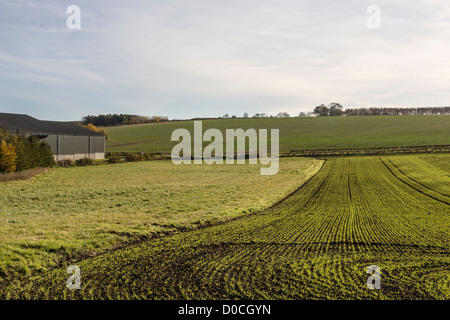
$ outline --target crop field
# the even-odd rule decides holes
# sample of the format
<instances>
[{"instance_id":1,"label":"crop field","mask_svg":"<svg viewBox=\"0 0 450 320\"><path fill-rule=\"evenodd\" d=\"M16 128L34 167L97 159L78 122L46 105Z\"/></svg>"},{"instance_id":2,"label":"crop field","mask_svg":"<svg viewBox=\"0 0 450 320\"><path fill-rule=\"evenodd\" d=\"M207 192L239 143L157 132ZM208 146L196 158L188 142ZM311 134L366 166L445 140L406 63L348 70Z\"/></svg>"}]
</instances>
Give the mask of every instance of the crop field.
<instances>
[{"instance_id":1,"label":"crop field","mask_svg":"<svg viewBox=\"0 0 450 320\"><path fill-rule=\"evenodd\" d=\"M284 153L294 150L334 148L363 148L388 147L439 145L450 145L450 116L444 115L440 116L378 116L356 117L278 118L250 119L218 119L202 121L204 131L210 128L217 128L224 133L225 129L240 128L246 130L250 128L259 129L280 129L280 152ZM177 121L156 124L107 127L108 138L107 151L169 153L177 142L171 142L171 133L178 128L185 128L193 132L193 121Z\"/></svg>"},{"instance_id":2,"label":"crop field","mask_svg":"<svg viewBox=\"0 0 450 320\"><path fill-rule=\"evenodd\" d=\"M428 155L426 156L409 156L394 158L393 164L400 173L401 177L408 178L410 183L422 184L423 187L442 195L450 195L450 162L447 156ZM438 194L437 197L441 197Z\"/></svg>"},{"instance_id":3,"label":"crop field","mask_svg":"<svg viewBox=\"0 0 450 320\"><path fill-rule=\"evenodd\" d=\"M130 241L135 241L189 229L194 229L234 218L264 209L292 192L319 170L323 161L311 159L291 159L280 159L281 168L276 176L263 176L259 175L260 165L207 165L177 166L169 161L157 161L106 165L87 167L58 168L27 181L0 183L0 283L15 273L24 275L51 267L72 256L89 256Z\"/></svg>"},{"instance_id":4,"label":"crop field","mask_svg":"<svg viewBox=\"0 0 450 320\"><path fill-rule=\"evenodd\" d=\"M77 262L81 270L82 290L66 290L68 263L61 267L36 275L15 280L0 289L0 298L53 299L450 299L450 195L448 191L450 155L423 155L418 156L360 157L334 158L326 160L321 170L299 189L284 200L265 210L224 224L152 240ZM368 290L366 284L369 275L366 271L371 264L381 268L381 290Z\"/></svg>"}]
</instances>

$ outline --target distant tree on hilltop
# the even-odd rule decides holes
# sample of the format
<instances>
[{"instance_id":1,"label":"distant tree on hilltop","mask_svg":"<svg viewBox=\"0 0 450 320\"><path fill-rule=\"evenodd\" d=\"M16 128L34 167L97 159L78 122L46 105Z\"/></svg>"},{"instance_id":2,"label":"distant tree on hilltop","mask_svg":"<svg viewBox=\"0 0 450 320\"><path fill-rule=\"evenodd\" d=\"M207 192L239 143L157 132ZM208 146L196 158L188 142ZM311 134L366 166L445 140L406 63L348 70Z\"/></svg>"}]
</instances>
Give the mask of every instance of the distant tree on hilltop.
<instances>
[{"instance_id":1,"label":"distant tree on hilltop","mask_svg":"<svg viewBox=\"0 0 450 320\"><path fill-rule=\"evenodd\" d=\"M328 107L323 104L320 105L315 107L313 111L313 113L317 116L327 116L329 115L329 111Z\"/></svg>"},{"instance_id":2,"label":"distant tree on hilltop","mask_svg":"<svg viewBox=\"0 0 450 320\"><path fill-rule=\"evenodd\" d=\"M340 116L344 114L343 110L343 106L341 104L337 103L331 103L329 106L329 115L332 116Z\"/></svg>"},{"instance_id":3,"label":"distant tree on hilltop","mask_svg":"<svg viewBox=\"0 0 450 320\"><path fill-rule=\"evenodd\" d=\"M344 114L343 107L341 104L337 103L331 103L327 106L323 104L322 104L316 107L315 108L313 112L316 116L340 116Z\"/></svg>"}]
</instances>

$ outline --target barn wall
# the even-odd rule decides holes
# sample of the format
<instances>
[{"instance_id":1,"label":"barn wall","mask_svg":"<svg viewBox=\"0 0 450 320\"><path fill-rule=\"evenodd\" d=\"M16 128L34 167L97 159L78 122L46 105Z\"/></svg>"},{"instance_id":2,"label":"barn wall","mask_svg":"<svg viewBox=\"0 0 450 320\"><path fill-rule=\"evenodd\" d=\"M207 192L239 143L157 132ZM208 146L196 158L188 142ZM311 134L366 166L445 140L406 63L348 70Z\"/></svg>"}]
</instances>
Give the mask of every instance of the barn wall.
<instances>
[{"instance_id":1,"label":"barn wall","mask_svg":"<svg viewBox=\"0 0 450 320\"><path fill-rule=\"evenodd\" d=\"M48 135L48 137L41 140L47 142L50 146L54 155L56 154L57 146L57 135Z\"/></svg>"},{"instance_id":2,"label":"barn wall","mask_svg":"<svg viewBox=\"0 0 450 320\"><path fill-rule=\"evenodd\" d=\"M61 135L48 135L43 141L47 142L51 148L56 161L66 159L76 160L84 158L101 159L105 159L105 137L101 136L83 136Z\"/></svg>"},{"instance_id":3,"label":"barn wall","mask_svg":"<svg viewBox=\"0 0 450 320\"><path fill-rule=\"evenodd\" d=\"M91 139L90 144L90 153L105 153L105 137L101 136L91 136L90 139Z\"/></svg>"}]
</instances>

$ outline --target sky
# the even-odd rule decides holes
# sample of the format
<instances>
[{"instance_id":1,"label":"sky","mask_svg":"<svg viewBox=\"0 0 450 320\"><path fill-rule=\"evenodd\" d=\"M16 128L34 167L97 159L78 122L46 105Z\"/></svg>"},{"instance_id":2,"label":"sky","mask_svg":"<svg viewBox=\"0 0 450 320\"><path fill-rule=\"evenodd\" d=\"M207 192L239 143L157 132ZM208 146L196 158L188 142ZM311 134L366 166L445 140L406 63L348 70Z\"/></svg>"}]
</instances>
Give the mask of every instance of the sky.
<instances>
[{"instance_id":1,"label":"sky","mask_svg":"<svg viewBox=\"0 0 450 320\"><path fill-rule=\"evenodd\" d=\"M167 116L172 119L234 115L287 112L292 116L311 111L317 105L338 102L346 108L359 107L413 107L450 105L450 2L438 0L395 1L335 0L162 0L38 1L0 0L0 112L23 113L44 120L79 121L83 116L111 113ZM67 9L71 4L80 7L80 29L69 29L66 22L73 19ZM369 6L379 7L379 15L369 10Z\"/></svg>"}]
</instances>

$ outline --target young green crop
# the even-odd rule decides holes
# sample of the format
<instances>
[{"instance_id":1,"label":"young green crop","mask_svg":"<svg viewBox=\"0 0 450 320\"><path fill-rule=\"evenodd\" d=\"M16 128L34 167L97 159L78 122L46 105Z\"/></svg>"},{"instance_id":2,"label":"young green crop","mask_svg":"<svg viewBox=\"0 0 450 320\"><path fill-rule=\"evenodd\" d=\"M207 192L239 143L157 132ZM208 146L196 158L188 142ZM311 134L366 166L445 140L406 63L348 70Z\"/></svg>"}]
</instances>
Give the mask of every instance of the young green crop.
<instances>
[{"instance_id":1,"label":"young green crop","mask_svg":"<svg viewBox=\"0 0 450 320\"><path fill-rule=\"evenodd\" d=\"M225 224L154 240L76 263L81 268L83 280L82 290L69 291L65 286L67 277L65 272L69 262L61 268L41 274L34 278L23 278L0 289L0 298L111 299L375 299L450 299L450 206L433 198L433 190L413 188L405 182L407 178L398 176L392 164L406 158L353 157L327 160L322 169L300 189L278 204L258 214L248 216ZM381 290L367 290L367 267L375 264L381 268ZM418 174L413 178L419 182L423 177ZM450 155L441 156L449 161Z\"/></svg>"},{"instance_id":2,"label":"young green crop","mask_svg":"<svg viewBox=\"0 0 450 320\"><path fill-rule=\"evenodd\" d=\"M442 154L443 155L435 154L437 155L407 156L390 158L391 162L395 169L399 170L400 176L408 178L414 182L421 185L427 189L430 189L444 196L450 197L450 161L448 161L448 155Z\"/></svg>"}]
</instances>

